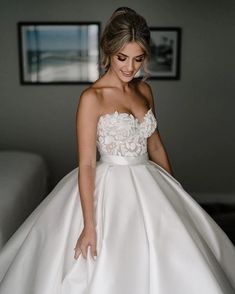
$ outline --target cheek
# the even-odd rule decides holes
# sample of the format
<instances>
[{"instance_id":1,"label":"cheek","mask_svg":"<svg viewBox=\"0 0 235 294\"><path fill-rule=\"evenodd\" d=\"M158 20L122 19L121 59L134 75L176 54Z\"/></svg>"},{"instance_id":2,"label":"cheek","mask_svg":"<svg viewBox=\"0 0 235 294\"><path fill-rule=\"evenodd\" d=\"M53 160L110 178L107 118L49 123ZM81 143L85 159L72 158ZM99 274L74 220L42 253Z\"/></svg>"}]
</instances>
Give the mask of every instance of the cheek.
<instances>
[{"instance_id":1,"label":"cheek","mask_svg":"<svg viewBox=\"0 0 235 294\"><path fill-rule=\"evenodd\" d=\"M143 62L138 63L136 65L136 69L139 69L143 64Z\"/></svg>"},{"instance_id":2,"label":"cheek","mask_svg":"<svg viewBox=\"0 0 235 294\"><path fill-rule=\"evenodd\" d=\"M116 62L116 68L118 69L122 68L123 64L118 62Z\"/></svg>"},{"instance_id":3,"label":"cheek","mask_svg":"<svg viewBox=\"0 0 235 294\"><path fill-rule=\"evenodd\" d=\"M112 66L116 69L120 69L122 66L123 65L119 62L115 60L112 62Z\"/></svg>"}]
</instances>

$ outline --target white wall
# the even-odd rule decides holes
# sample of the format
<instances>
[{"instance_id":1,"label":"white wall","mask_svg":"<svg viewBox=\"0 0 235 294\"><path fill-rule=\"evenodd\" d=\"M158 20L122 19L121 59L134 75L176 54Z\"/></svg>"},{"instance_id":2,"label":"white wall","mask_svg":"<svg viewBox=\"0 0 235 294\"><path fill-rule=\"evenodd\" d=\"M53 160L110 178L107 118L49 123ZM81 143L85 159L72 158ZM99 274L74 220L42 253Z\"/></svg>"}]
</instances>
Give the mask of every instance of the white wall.
<instances>
[{"instance_id":1,"label":"white wall","mask_svg":"<svg viewBox=\"0 0 235 294\"><path fill-rule=\"evenodd\" d=\"M232 28L234 1L195 1L177 0L113 1L106 0L94 1L88 0L84 1L46 0L35 1L29 0L1 2L0 7L0 42L1 46L0 63L0 143L1 149L17 149L34 151L41 154L45 157L52 172L54 185L63 176L76 166L76 157L75 115L80 93L87 85L63 86L22 86L19 82L19 70L16 22L21 21L102 21L102 27L113 11L117 7L125 5L133 8L144 16L150 26L182 26L182 42L181 79L177 81L150 81L155 96L159 127L160 132L168 152L176 177L187 190L208 193L230 193L235 191L234 171L235 167L235 135L233 130L234 120L234 82L232 78L234 71L234 27Z\"/></svg>"}]
</instances>

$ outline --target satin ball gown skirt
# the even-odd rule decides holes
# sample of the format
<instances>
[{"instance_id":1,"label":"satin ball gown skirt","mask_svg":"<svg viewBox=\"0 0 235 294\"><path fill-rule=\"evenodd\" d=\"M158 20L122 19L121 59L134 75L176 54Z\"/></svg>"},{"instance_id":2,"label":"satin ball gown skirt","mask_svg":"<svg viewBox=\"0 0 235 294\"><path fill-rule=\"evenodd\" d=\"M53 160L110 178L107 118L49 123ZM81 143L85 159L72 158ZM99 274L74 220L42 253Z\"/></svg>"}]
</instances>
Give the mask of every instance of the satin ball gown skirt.
<instances>
[{"instance_id":1,"label":"satin ball gown skirt","mask_svg":"<svg viewBox=\"0 0 235 294\"><path fill-rule=\"evenodd\" d=\"M89 250L87 260L80 255L78 259L74 259L74 248L77 240L83 228L83 219L77 179L79 168L74 169L62 179L52 191L31 214L9 240L0 253L0 294L139 294L235 294L235 248L227 236L213 220L185 190L179 182L160 166L149 160L148 155L144 154L136 157L131 157L111 155L103 155L97 163L95 182L94 203L97 237L97 257L94 261Z\"/></svg>"}]
</instances>

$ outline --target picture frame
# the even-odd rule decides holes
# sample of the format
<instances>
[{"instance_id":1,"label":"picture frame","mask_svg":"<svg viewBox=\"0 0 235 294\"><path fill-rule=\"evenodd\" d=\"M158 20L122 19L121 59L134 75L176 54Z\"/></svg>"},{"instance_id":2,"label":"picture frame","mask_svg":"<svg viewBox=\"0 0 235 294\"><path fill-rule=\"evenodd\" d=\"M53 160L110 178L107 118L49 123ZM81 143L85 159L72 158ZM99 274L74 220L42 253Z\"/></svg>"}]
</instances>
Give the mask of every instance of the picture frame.
<instances>
[{"instance_id":1,"label":"picture frame","mask_svg":"<svg viewBox=\"0 0 235 294\"><path fill-rule=\"evenodd\" d=\"M148 69L150 76L147 78L150 80L176 80L180 79L180 73L181 51L181 41L182 29L179 27L150 27L151 41L150 39L151 55L151 59L148 65ZM144 74L142 67L136 76L142 78Z\"/></svg>"},{"instance_id":2,"label":"picture frame","mask_svg":"<svg viewBox=\"0 0 235 294\"><path fill-rule=\"evenodd\" d=\"M100 34L100 22L17 22L19 54L20 83L24 85L49 85L80 84L89 84L95 81L100 76L100 68L99 64L100 54L99 44Z\"/></svg>"}]
</instances>

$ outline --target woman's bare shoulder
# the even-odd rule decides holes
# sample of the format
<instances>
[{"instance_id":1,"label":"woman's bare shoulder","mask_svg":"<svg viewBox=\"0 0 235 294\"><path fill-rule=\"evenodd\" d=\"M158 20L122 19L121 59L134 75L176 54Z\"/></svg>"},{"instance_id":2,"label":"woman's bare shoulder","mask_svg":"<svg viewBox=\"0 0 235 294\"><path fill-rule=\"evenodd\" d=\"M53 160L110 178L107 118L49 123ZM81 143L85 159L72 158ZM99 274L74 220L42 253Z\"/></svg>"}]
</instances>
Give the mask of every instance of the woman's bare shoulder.
<instances>
[{"instance_id":1,"label":"woman's bare shoulder","mask_svg":"<svg viewBox=\"0 0 235 294\"><path fill-rule=\"evenodd\" d=\"M100 97L99 93L96 88L95 88L91 86L82 91L80 96L79 103L79 107L83 106L88 107L94 108L98 109L100 106Z\"/></svg>"},{"instance_id":2,"label":"woman's bare shoulder","mask_svg":"<svg viewBox=\"0 0 235 294\"><path fill-rule=\"evenodd\" d=\"M98 99L98 97L96 89L93 88L93 87L89 87L85 89L81 92L80 97L80 101L81 99L83 100L88 99L93 100L91 99L96 100Z\"/></svg>"},{"instance_id":3,"label":"woman's bare shoulder","mask_svg":"<svg viewBox=\"0 0 235 294\"><path fill-rule=\"evenodd\" d=\"M79 102L78 103L76 116L77 122L78 125L80 122L80 125L84 124L95 125L97 122L102 111L101 109L101 105L99 97L96 90L91 87L90 87L83 90L80 96Z\"/></svg>"},{"instance_id":4,"label":"woman's bare shoulder","mask_svg":"<svg viewBox=\"0 0 235 294\"><path fill-rule=\"evenodd\" d=\"M134 83L139 90L144 92L148 94L151 90L151 86L147 82L140 79L135 79Z\"/></svg>"},{"instance_id":5,"label":"woman's bare shoulder","mask_svg":"<svg viewBox=\"0 0 235 294\"><path fill-rule=\"evenodd\" d=\"M153 95L151 87L148 82L138 79L137 78L134 82L135 86L140 93L146 98L151 105L152 105L153 101Z\"/></svg>"}]
</instances>

